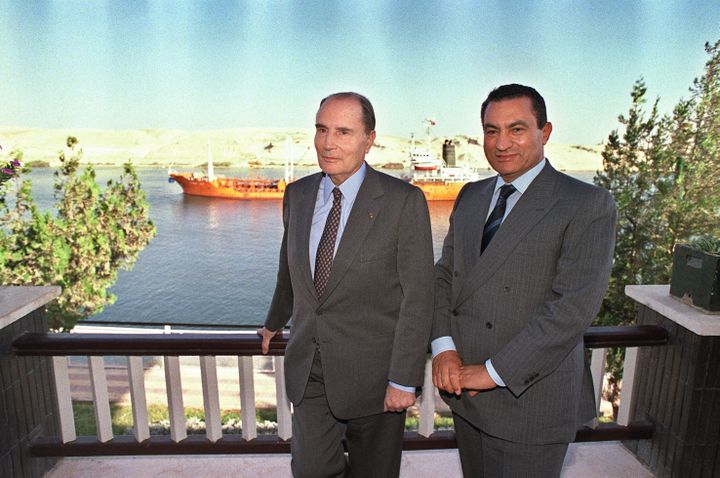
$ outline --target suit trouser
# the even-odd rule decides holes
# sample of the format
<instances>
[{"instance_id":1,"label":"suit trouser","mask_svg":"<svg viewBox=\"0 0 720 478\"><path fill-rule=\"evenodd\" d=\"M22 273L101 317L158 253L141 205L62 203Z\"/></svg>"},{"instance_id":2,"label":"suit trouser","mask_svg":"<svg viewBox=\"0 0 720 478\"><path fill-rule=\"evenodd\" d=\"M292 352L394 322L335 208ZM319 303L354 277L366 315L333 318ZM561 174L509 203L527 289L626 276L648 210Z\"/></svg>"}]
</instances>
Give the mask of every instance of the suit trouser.
<instances>
[{"instance_id":1,"label":"suit trouser","mask_svg":"<svg viewBox=\"0 0 720 478\"><path fill-rule=\"evenodd\" d=\"M568 445L567 443L537 445L512 442L488 435L454 412L453 419L464 478L546 478L559 477L561 472Z\"/></svg>"},{"instance_id":2,"label":"suit trouser","mask_svg":"<svg viewBox=\"0 0 720 478\"><path fill-rule=\"evenodd\" d=\"M307 386L300 405L294 407L293 424L293 436L291 444L292 461L291 466L293 474L296 478L314 478L351 476L355 478L368 477L398 477L400 467L405 418L405 413L384 413L347 420L340 420L333 416L326 398L320 354L319 350L315 355ZM342 441L344 436L348 452L348 459L346 462Z\"/></svg>"}]
</instances>

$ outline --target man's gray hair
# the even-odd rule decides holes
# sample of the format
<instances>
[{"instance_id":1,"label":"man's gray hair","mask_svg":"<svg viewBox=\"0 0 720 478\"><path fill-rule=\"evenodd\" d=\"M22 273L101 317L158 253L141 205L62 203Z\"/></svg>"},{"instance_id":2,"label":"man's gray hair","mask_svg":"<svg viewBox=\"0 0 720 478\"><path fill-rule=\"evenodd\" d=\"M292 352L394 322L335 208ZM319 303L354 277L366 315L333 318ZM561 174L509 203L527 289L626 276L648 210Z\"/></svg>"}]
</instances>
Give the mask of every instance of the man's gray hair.
<instances>
[{"instance_id":1,"label":"man's gray hair","mask_svg":"<svg viewBox=\"0 0 720 478\"><path fill-rule=\"evenodd\" d=\"M370 101L364 96L355 92L338 92L330 95L322 99L320 103L320 108L328 99L342 99L351 98L357 100L361 106L363 115L363 122L365 129L365 133L368 134L375 130L376 122L374 110Z\"/></svg>"}]
</instances>

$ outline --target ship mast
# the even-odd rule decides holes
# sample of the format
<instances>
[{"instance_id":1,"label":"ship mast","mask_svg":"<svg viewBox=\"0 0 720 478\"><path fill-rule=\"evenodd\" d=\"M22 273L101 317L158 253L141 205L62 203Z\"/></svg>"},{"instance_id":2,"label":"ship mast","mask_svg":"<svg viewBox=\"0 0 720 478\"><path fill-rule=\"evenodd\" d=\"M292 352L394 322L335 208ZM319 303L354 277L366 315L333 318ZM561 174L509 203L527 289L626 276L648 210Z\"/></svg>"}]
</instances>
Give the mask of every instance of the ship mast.
<instances>
[{"instance_id":1,"label":"ship mast","mask_svg":"<svg viewBox=\"0 0 720 478\"><path fill-rule=\"evenodd\" d=\"M432 129L436 124L436 120L432 117L426 117L423 122L426 126L427 140L427 150L430 151L432 150Z\"/></svg>"},{"instance_id":2,"label":"ship mast","mask_svg":"<svg viewBox=\"0 0 720 478\"><path fill-rule=\"evenodd\" d=\"M207 179L211 182L215 180L216 178L214 174L214 169L212 153L210 141L209 137L207 142L208 148L207 174Z\"/></svg>"},{"instance_id":3,"label":"ship mast","mask_svg":"<svg viewBox=\"0 0 720 478\"><path fill-rule=\"evenodd\" d=\"M284 175L284 179L286 183L290 182L292 178L293 174L293 167L294 159L293 155L294 151L293 150L291 137L287 135L286 139L285 152Z\"/></svg>"}]
</instances>

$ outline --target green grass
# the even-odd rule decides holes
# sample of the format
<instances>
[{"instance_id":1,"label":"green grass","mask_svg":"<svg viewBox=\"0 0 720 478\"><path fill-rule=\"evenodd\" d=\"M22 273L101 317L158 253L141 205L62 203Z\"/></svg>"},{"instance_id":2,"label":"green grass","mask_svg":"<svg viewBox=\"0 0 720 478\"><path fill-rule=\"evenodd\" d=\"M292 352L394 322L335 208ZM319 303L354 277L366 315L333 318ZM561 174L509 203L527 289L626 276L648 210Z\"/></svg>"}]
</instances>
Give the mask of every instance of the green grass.
<instances>
[{"instance_id":1,"label":"green grass","mask_svg":"<svg viewBox=\"0 0 720 478\"><path fill-rule=\"evenodd\" d=\"M77 436L91 436L96 435L96 423L93 402L73 402L76 430ZM132 406L111 404L112 431L114 435L132 434L133 419L132 414ZM148 417L152 434L169 434L169 430L163 423L169 420L168 408L163 405L148 405ZM275 409L256 409L256 416L258 425L268 422L277 422L277 414ZM185 408L185 417L189 424L204 421L204 410L200 408ZM232 422L239 422L241 418L240 410L236 409L221 410L221 423L225 425ZM445 429L452 428L452 417L435 416L435 429ZM407 417L405 426L406 430L418 430L418 417ZM190 431L196 433L204 429L200 427Z\"/></svg>"},{"instance_id":2,"label":"green grass","mask_svg":"<svg viewBox=\"0 0 720 478\"><path fill-rule=\"evenodd\" d=\"M77 434L80 436L96 434L96 423L93 404L88 402L73 402L73 408ZM117 435L124 434L126 429L133 427L132 407L111 404L111 413L113 434ZM158 422L164 420L168 420L169 416L167 407L160 405L150 405L148 408L148 418L150 423ZM198 412L197 409L186 409L186 419ZM198 411L202 414L202 410Z\"/></svg>"}]
</instances>

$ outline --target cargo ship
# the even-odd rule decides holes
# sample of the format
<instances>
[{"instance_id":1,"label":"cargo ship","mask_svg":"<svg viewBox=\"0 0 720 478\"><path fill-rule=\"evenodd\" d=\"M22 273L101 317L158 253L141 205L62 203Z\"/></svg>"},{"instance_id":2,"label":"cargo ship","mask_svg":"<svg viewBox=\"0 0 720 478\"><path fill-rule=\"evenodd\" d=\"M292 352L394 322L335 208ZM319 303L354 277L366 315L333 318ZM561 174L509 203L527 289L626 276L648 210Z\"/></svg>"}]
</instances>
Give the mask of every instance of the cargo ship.
<instances>
[{"instance_id":1,"label":"cargo ship","mask_svg":"<svg viewBox=\"0 0 720 478\"><path fill-rule=\"evenodd\" d=\"M427 136L427 147L416 147L414 136L411 136L410 162L412 170L412 175L410 182L421 189L428 201L454 201L462 188L466 183L480 179L478 172L473 169L465 167L459 167L455 165L455 147L451 140L446 140L443 146L443 153L442 158L438 158L431 149L431 131L437 122L432 118L426 118L423 122L426 128Z\"/></svg>"},{"instance_id":2,"label":"cargo ship","mask_svg":"<svg viewBox=\"0 0 720 478\"><path fill-rule=\"evenodd\" d=\"M215 176L211 148L208 140L208 157L206 174L194 172L174 172L171 165L168 171L169 180L179 183L185 195L222 198L241 199L282 199L284 194L286 185L293 180L293 159L286 160L284 179L244 178L236 178L219 176Z\"/></svg>"},{"instance_id":3,"label":"cargo ship","mask_svg":"<svg viewBox=\"0 0 720 478\"><path fill-rule=\"evenodd\" d=\"M466 183L480 179L479 175L476 171L461 167L447 167L442 165L435 170L414 170L410 182L414 185L420 188L428 201L454 201L462 188Z\"/></svg>"}]
</instances>

